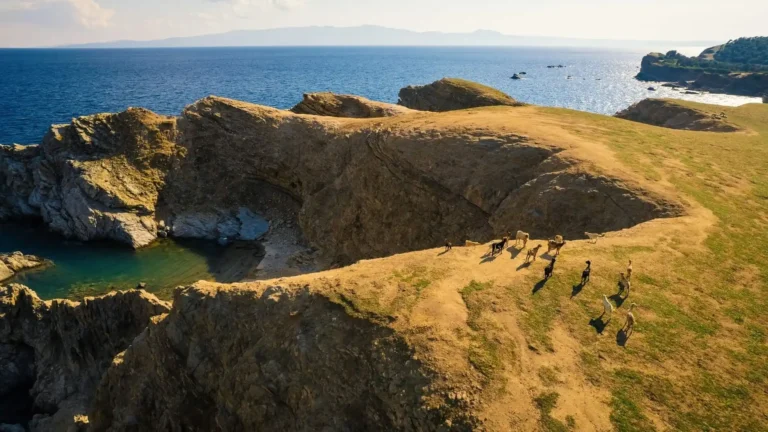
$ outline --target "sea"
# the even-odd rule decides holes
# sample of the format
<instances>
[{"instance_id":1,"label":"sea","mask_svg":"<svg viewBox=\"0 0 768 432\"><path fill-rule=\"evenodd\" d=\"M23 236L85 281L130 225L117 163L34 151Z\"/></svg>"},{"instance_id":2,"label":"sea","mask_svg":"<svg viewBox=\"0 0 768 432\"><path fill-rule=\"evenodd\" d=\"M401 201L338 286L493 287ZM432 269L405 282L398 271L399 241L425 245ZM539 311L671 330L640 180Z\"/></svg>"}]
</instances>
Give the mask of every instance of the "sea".
<instances>
[{"instance_id":1,"label":"sea","mask_svg":"<svg viewBox=\"0 0 768 432\"><path fill-rule=\"evenodd\" d=\"M396 103L400 87L425 84L444 77L460 77L493 86L524 102L611 115L647 97L671 97L732 106L761 101L755 98L712 94L689 95L655 84L634 80L645 52L566 48L485 47L255 47L249 48L103 49L0 49L0 143L38 144L51 124L66 123L74 117L101 112L116 112L131 107L144 107L162 114L179 115L184 107L205 96L216 95L284 109L297 104L306 92L328 91L359 95L382 101ZM43 226L30 222L0 225L0 253L18 250L52 259L56 265L43 270L23 273L10 281L30 285L42 298L69 297L74 298L133 287L139 282L146 282L150 291L167 294L173 287L201 279L222 280L223 257L243 254L205 241L165 240L138 252L115 244L74 242L47 232ZM511 80L511 75L523 72L523 80Z\"/></svg>"}]
</instances>

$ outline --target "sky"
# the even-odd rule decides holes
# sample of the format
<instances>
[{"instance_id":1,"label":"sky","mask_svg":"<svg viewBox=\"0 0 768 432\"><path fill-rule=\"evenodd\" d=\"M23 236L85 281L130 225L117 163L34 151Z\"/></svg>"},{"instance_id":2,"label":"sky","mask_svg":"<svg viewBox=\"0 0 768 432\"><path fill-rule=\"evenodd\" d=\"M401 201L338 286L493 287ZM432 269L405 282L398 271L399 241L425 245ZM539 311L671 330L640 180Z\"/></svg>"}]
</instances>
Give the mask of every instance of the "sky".
<instances>
[{"instance_id":1,"label":"sky","mask_svg":"<svg viewBox=\"0 0 768 432\"><path fill-rule=\"evenodd\" d=\"M420 31L470 32L479 29L495 30L505 34L627 40L726 40L742 36L768 35L768 0L644 0L323 0L0 0L0 47L50 46L129 39L146 40L217 33L235 30L319 25L336 26L375 25Z\"/></svg>"}]
</instances>

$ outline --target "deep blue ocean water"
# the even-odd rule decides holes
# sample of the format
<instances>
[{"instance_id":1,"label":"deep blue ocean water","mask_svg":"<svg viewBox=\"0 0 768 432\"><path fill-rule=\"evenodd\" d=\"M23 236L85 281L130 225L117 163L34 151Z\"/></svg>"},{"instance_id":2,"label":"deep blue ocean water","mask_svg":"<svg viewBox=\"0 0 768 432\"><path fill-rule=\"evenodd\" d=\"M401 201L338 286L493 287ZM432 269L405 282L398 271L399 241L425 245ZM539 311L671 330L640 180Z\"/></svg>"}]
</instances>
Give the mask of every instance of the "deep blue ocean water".
<instances>
[{"instance_id":1,"label":"deep blue ocean water","mask_svg":"<svg viewBox=\"0 0 768 432\"><path fill-rule=\"evenodd\" d=\"M323 48L278 48L131 49L127 50L0 50L0 143L39 143L51 124L69 122L73 117L100 112L116 112L131 106L145 107L162 114L178 115L186 105L211 94L287 109L300 101L304 92L327 91L356 94L380 101L396 102L399 89L409 84L425 84L447 76L465 78L493 86L524 102L611 114L645 97L678 97L714 103L734 105L757 100L723 95L683 95L665 87L650 93L649 84L633 80L644 52L626 52L547 48L439 48L431 47ZM162 291L200 279L221 279L233 254L242 257L243 251L224 250L213 243L165 241L139 251L112 244L70 242L51 234L37 225L0 225L0 253L18 250L54 260L57 266L41 271L20 274L14 281L27 284L45 298L98 294L113 288L131 288L139 281L147 282L151 291ZM510 80L512 74L524 71L528 74L524 80ZM566 68L547 69L547 65L564 64Z\"/></svg>"},{"instance_id":2,"label":"deep blue ocean water","mask_svg":"<svg viewBox=\"0 0 768 432\"><path fill-rule=\"evenodd\" d=\"M649 84L633 80L644 52L603 51L588 49L498 47L321 47L255 48L209 48L94 50L0 50L0 143L38 143L51 123L68 122L72 117L100 112L116 112L131 106L144 107L163 114L179 115L184 106L211 94L287 109L299 102L304 92L329 91L355 94L382 101L396 102L399 89L410 84L424 84L448 76L470 79L495 87L524 102L611 114L643 98L667 96L734 105L757 99L720 95L685 95L666 88L653 92L647 90ZM527 71L526 79L515 81L510 79L513 73ZM568 67L549 69L545 66L558 64Z\"/></svg>"}]
</instances>

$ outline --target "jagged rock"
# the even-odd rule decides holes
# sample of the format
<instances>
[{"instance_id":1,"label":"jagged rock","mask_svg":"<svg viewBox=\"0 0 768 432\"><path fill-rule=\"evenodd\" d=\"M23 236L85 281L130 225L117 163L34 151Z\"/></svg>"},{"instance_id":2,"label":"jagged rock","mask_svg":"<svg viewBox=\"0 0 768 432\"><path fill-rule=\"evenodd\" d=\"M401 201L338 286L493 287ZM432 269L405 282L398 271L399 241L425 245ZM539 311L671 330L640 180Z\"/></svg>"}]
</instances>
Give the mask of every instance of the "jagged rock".
<instances>
[{"instance_id":1,"label":"jagged rock","mask_svg":"<svg viewBox=\"0 0 768 432\"><path fill-rule=\"evenodd\" d=\"M21 252L17 251L10 254L0 254L0 282L13 276L14 274L24 270L36 268L44 266L53 265L52 261L48 260L32 255L25 255Z\"/></svg>"},{"instance_id":2,"label":"jagged rock","mask_svg":"<svg viewBox=\"0 0 768 432\"><path fill-rule=\"evenodd\" d=\"M413 359L412 349L391 329L373 321L351 316L341 307L308 287L262 286L256 289L223 289L201 285L176 292L172 311L164 320L154 323L124 352L116 357L100 385L89 416L92 430L128 431L195 430L407 430L438 431L447 419L451 421L453 430L472 430L472 419L450 414L447 406L449 400L430 389L430 369ZM436 398L443 403L426 404L429 397Z\"/></svg>"},{"instance_id":3,"label":"jagged rock","mask_svg":"<svg viewBox=\"0 0 768 432\"><path fill-rule=\"evenodd\" d=\"M359 118L388 117L410 113L414 111L407 108L397 105L373 101L359 96L329 93L331 92L322 92L320 93L314 93L304 94L302 102L293 107L291 111L298 114L308 114L324 116Z\"/></svg>"},{"instance_id":4,"label":"jagged rock","mask_svg":"<svg viewBox=\"0 0 768 432\"><path fill-rule=\"evenodd\" d=\"M733 132L739 130L736 126L727 122L724 116L714 115L685 106L671 100L659 99L645 99L616 114L616 117L652 125L676 129L717 132Z\"/></svg>"},{"instance_id":5,"label":"jagged rock","mask_svg":"<svg viewBox=\"0 0 768 432\"><path fill-rule=\"evenodd\" d=\"M157 115L145 109L131 108L119 114L100 114L76 118L68 125L53 125L41 145L21 150L17 147L0 146L0 179L11 185L10 191L0 192L0 213L41 216L50 228L66 236L83 240L112 239L137 247L147 245L155 239L156 228L154 213L159 191L163 186L170 158L175 149L175 118Z\"/></svg>"},{"instance_id":6,"label":"jagged rock","mask_svg":"<svg viewBox=\"0 0 768 432\"><path fill-rule=\"evenodd\" d=\"M0 351L0 359L10 359L10 365L0 370L0 380L5 380L10 386L0 386L0 392L7 390L23 395L28 392L32 399L32 407L37 413L30 423L31 431L57 431L75 427L75 415L86 415L89 402L104 372L116 354L124 350L146 326L152 317L169 312L168 304L143 291L113 292L104 296L85 299L82 303L64 300L42 301L33 291L23 286L14 284L0 288ZM34 378L29 381L29 371L21 368L21 359L28 358L32 354L35 361L25 364L34 370Z\"/></svg>"},{"instance_id":7,"label":"jagged rock","mask_svg":"<svg viewBox=\"0 0 768 432\"><path fill-rule=\"evenodd\" d=\"M400 90L398 104L412 109L426 111L450 111L478 107L503 105L510 106L518 106L523 105L506 94L493 88L474 82L456 78L444 78L433 83L422 86L409 86Z\"/></svg>"}]
</instances>

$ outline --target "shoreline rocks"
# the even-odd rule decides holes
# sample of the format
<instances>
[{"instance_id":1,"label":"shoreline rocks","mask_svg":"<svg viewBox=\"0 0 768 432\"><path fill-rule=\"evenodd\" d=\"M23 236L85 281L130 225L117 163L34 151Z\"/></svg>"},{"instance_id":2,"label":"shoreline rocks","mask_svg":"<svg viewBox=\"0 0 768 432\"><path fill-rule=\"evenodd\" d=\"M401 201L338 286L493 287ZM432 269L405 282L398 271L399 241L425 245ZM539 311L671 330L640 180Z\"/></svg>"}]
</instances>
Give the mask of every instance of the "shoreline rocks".
<instances>
[{"instance_id":1,"label":"shoreline rocks","mask_svg":"<svg viewBox=\"0 0 768 432\"><path fill-rule=\"evenodd\" d=\"M9 254L0 254L0 282L9 279L19 272L26 270L49 266L53 265L53 262L33 255L26 255L21 252L17 251Z\"/></svg>"},{"instance_id":2,"label":"shoreline rocks","mask_svg":"<svg viewBox=\"0 0 768 432\"><path fill-rule=\"evenodd\" d=\"M707 113L678 104L673 101L661 99L645 99L619 112L614 116L624 119L674 129L716 132L735 132L740 129L727 122L727 117L724 112L713 114Z\"/></svg>"}]
</instances>

